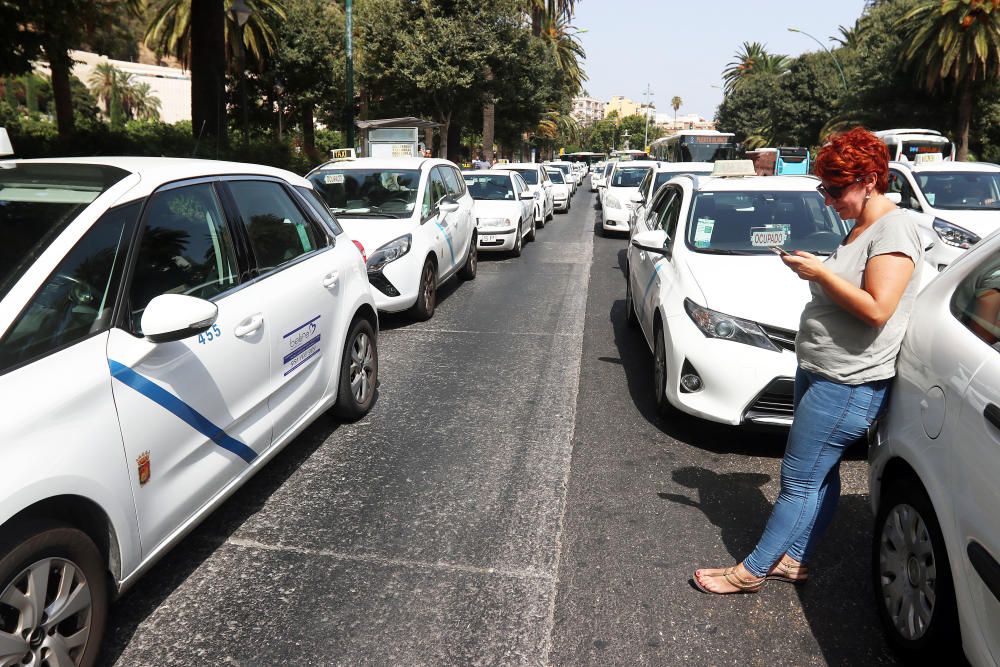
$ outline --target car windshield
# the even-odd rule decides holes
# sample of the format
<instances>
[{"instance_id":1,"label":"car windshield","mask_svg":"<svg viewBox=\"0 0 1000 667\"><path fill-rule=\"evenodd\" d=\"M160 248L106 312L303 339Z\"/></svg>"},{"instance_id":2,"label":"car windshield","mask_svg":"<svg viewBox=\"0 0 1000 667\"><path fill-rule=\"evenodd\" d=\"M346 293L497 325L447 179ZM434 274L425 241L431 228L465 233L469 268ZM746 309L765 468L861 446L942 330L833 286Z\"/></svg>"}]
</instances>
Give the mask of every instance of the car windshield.
<instances>
[{"instance_id":1,"label":"car windshield","mask_svg":"<svg viewBox=\"0 0 1000 667\"><path fill-rule=\"evenodd\" d=\"M564 176L563 172L557 169L548 169L547 172L551 181L554 183L559 184L565 184Z\"/></svg>"},{"instance_id":2,"label":"car windshield","mask_svg":"<svg viewBox=\"0 0 1000 667\"><path fill-rule=\"evenodd\" d=\"M686 233L687 245L696 252L723 254L759 254L772 252L768 246L779 245L790 251L801 250L823 255L829 254L838 247L848 232L846 225L824 202L822 197L815 191L719 191L697 193L694 197Z\"/></svg>"},{"instance_id":3,"label":"car windshield","mask_svg":"<svg viewBox=\"0 0 1000 667\"><path fill-rule=\"evenodd\" d=\"M332 211L340 218L351 217L408 218L413 214L416 205L420 174L418 170L332 168L320 170L309 175L309 179Z\"/></svg>"},{"instance_id":4,"label":"car windshield","mask_svg":"<svg viewBox=\"0 0 1000 667\"><path fill-rule=\"evenodd\" d=\"M510 176L506 174L462 174L468 190L474 200L514 200L515 196Z\"/></svg>"},{"instance_id":5,"label":"car windshield","mask_svg":"<svg viewBox=\"0 0 1000 667\"><path fill-rule=\"evenodd\" d=\"M59 234L67 226L97 197L128 175L127 171L115 167L89 164L26 163L10 162L0 169L0 298L4 297L16 281Z\"/></svg>"},{"instance_id":6,"label":"car windshield","mask_svg":"<svg viewBox=\"0 0 1000 667\"><path fill-rule=\"evenodd\" d=\"M520 174L525 181L529 185L536 185L538 182L538 175L536 169L517 169L513 170Z\"/></svg>"},{"instance_id":7,"label":"car windshield","mask_svg":"<svg viewBox=\"0 0 1000 667\"><path fill-rule=\"evenodd\" d=\"M561 170L563 174L568 176L570 173L572 166L568 165L559 164L554 166Z\"/></svg>"},{"instance_id":8,"label":"car windshield","mask_svg":"<svg viewBox=\"0 0 1000 667\"><path fill-rule=\"evenodd\" d=\"M977 210L993 210L1000 209L1000 172L922 172L915 174L918 184L931 206L941 209L952 210L972 209Z\"/></svg>"},{"instance_id":9,"label":"car windshield","mask_svg":"<svg viewBox=\"0 0 1000 667\"><path fill-rule=\"evenodd\" d=\"M613 187L638 187L644 177L650 168L648 167L626 167L615 170L611 185Z\"/></svg>"}]
</instances>

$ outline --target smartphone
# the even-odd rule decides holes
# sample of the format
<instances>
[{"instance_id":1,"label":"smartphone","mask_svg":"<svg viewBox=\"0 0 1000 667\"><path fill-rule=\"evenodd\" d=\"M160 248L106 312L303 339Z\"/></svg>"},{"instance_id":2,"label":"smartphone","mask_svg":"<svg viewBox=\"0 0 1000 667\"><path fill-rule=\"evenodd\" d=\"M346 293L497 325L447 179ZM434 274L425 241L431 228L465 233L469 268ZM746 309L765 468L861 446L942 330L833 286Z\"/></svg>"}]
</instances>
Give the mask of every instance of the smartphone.
<instances>
[{"instance_id":1,"label":"smartphone","mask_svg":"<svg viewBox=\"0 0 1000 667\"><path fill-rule=\"evenodd\" d=\"M791 254L780 246L778 245L772 245L768 247L777 254L784 256L790 256Z\"/></svg>"}]
</instances>

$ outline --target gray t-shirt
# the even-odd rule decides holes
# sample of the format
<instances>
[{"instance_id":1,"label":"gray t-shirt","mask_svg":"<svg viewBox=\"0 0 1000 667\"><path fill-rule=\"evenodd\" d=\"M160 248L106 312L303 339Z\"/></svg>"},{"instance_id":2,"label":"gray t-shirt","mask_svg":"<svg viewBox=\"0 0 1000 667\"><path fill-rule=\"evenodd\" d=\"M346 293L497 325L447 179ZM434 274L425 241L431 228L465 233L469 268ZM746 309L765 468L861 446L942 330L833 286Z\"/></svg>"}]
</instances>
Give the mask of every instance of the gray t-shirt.
<instances>
[{"instance_id":1,"label":"gray t-shirt","mask_svg":"<svg viewBox=\"0 0 1000 667\"><path fill-rule=\"evenodd\" d=\"M903 208L886 213L850 243L840 245L824 262L826 267L855 286L861 288L867 263L871 257L898 252L908 256L914 261L915 269L895 312L882 327L872 327L853 315L831 300L822 288L814 282L810 283L812 299L803 310L796 340L796 352L799 365L828 379L845 384L854 385L894 377L895 364L914 299L921 283L920 276L923 263L923 246L914 213Z\"/></svg>"}]
</instances>

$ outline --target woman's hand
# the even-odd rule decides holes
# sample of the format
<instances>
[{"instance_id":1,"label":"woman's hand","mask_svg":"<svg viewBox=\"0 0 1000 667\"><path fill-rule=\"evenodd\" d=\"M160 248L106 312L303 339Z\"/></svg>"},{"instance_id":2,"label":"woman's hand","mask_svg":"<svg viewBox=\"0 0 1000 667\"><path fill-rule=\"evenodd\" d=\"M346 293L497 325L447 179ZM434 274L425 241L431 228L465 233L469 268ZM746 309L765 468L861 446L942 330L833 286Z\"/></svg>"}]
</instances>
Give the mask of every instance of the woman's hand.
<instances>
[{"instance_id":1,"label":"woman's hand","mask_svg":"<svg viewBox=\"0 0 1000 667\"><path fill-rule=\"evenodd\" d=\"M794 254L782 255L781 258L784 263L803 280L815 281L821 277L826 270L821 259L812 254L801 250L795 250Z\"/></svg>"}]
</instances>

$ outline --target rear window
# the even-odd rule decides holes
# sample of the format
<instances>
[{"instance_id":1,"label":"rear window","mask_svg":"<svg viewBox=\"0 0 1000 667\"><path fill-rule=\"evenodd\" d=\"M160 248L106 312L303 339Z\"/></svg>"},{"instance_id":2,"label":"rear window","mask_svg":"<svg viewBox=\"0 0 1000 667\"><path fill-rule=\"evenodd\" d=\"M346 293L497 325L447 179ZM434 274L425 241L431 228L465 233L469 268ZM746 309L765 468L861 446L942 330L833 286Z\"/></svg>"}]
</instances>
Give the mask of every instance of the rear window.
<instances>
[{"instance_id":1,"label":"rear window","mask_svg":"<svg viewBox=\"0 0 1000 667\"><path fill-rule=\"evenodd\" d=\"M644 177L650 168L646 167L627 167L615 170L611 184L612 187L638 187Z\"/></svg>"},{"instance_id":2,"label":"rear window","mask_svg":"<svg viewBox=\"0 0 1000 667\"><path fill-rule=\"evenodd\" d=\"M470 194L475 200L511 200L515 198L511 177L506 174L464 174L464 180Z\"/></svg>"},{"instance_id":3,"label":"rear window","mask_svg":"<svg viewBox=\"0 0 1000 667\"><path fill-rule=\"evenodd\" d=\"M538 175L536 170L532 169L517 169L516 172L520 174L527 184L534 185L538 183Z\"/></svg>"}]
</instances>

